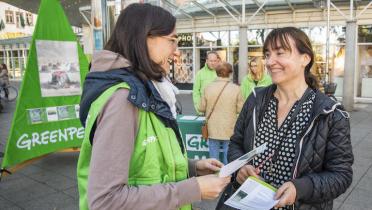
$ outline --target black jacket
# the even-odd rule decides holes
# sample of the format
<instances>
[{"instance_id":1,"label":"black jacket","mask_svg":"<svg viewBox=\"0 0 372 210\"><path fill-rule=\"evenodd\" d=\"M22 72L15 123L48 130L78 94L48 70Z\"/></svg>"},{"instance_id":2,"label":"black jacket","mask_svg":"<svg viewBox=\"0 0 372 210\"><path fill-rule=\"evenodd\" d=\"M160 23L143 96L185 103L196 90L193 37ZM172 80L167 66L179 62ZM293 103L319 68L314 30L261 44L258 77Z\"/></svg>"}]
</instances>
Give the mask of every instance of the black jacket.
<instances>
[{"instance_id":1,"label":"black jacket","mask_svg":"<svg viewBox=\"0 0 372 210\"><path fill-rule=\"evenodd\" d=\"M311 120L307 128L296 142L296 155L292 173L293 177L292 181L296 187L297 193L296 201L294 205L294 209L308 210L323 209L332 209L333 205L333 200L346 191L352 182L353 171L351 166L354 160L350 138L350 131L349 114L342 110L342 106L331 99L316 89L316 95L311 116ZM269 100L276 88L275 84L264 88L256 88L255 93L250 95L245 104L238 118L233 135L229 146L228 155L229 163L253 149L254 139L255 128L253 125L253 112L255 111L256 121L258 125L268 104Z\"/></svg>"}]
</instances>

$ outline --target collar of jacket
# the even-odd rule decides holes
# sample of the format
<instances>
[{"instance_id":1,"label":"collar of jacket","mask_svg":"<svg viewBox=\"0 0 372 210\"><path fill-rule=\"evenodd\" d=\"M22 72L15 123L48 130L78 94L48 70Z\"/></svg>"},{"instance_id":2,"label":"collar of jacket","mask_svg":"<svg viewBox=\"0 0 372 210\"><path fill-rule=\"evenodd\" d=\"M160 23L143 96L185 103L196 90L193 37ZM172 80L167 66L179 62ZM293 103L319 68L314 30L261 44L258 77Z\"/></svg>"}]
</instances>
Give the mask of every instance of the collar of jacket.
<instances>
[{"instance_id":1,"label":"collar of jacket","mask_svg":"<svg viewBox=\"0 0 372 210\"><path fill-rule=\"evenodd\" d=\"M314 118L319 115L328 114L336 110L336 109L339 110L347 119L350 115L346 112L345 112L343 107L340 103L333 100L329 97L323 93L316 89L314 90L316 94L315 98L312 113L312 118ZM267 87L259 87L255 88L256 96L256 105L257 113L259 113L260 118L257 120L260 120L263 115L263 113L265 110L272 95L276 89L276 86L277 85L273 84Z\"/></svg>"},{"instance_id":2,"label":"collar of jacket","mask_svg":"<svg viewBox=\"0 0 372 210\"><path fill-rule=\"evenodd\" d=\"M230 82L230 78L221 77L217 77L215 81L219 81Z\"/></svg>"},{"instance_id":3,"label":"collar of jacket","mask_svg":"<svg viewBox=\"0 0 372 210\"><path fill-rule=\"evenodd\" d=\"M205 64L205 67L204 65L203 69L211 71L215 71L212 69L211 70L207 64Z\"/></svg>"},{"instance_id":4,"label":"collar of jacket","mask_svg":"<svg viewBox=\"0 0 372 210\"><path fill-rule=\"evenodd\" d=\"M85 127L85 121L90 108L91 103L99 97L104 91L113 86L117 84L122 82L126 82L130 87L129 94L127 99L135 106L150 112L152 112L161 117L167 119L174 120L168 104L163 100L151 81L143 82L128 68L121 69L115 69L104 72L92 72L88 74L85 80L84 84L83 93L81 98L80 107L80 120Z\"/></svg>"},{"instance_id":5,"label":"collar of jacket","mask_svg":"<svg viewBox=\"0 0 372 210\"><path fill-rule=\"evenodd\" d=\"M247 79L252 82L256 81L254 80L252 74L250 73L248 74L247 75ZM268 74L264 73L263 72L262 77L259 81L258 79L258 82L264 80L267 75Z\"/></svg>"}]
</instances>

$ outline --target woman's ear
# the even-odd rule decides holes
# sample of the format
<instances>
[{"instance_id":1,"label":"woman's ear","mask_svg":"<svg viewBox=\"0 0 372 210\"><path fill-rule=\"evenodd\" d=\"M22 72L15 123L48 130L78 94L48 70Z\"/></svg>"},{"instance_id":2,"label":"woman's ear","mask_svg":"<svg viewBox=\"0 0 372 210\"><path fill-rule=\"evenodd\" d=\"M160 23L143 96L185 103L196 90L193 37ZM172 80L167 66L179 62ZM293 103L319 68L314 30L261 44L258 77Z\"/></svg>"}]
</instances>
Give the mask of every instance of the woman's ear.
<instances>
[{"instance_id":1,"label":"woman's ear","mask_svg":"<svg viewBox=\"0 0 372 210\"><path fill-rule=\"evenodd\" d=\"M305 67L310 63L311 59L309 55L305 53L304 55L303 53L302 60L302 66Z\"/></svg>"}]
</instances>

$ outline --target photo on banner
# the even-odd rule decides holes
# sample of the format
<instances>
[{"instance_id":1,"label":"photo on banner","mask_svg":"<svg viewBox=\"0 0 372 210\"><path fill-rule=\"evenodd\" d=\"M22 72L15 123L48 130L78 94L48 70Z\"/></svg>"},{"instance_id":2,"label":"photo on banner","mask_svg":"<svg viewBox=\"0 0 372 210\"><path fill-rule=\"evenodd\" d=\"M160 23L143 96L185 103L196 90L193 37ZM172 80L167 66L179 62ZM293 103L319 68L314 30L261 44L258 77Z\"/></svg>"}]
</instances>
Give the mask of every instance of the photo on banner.
<instances>
[{"instance_id":1,"label":"photo on banner","mask_svg":"<svg viewBox=\"0 0 372 210\"><path fill-rule=\"evenodd\" d=\"M42 97L67 96L80 95L82 91L81 89L80 72L79 61L78 56L77 43L69 41L56 41L40 40L36 40L36 44L38 67L41 91Z\"/></svg>"}]
</instances>

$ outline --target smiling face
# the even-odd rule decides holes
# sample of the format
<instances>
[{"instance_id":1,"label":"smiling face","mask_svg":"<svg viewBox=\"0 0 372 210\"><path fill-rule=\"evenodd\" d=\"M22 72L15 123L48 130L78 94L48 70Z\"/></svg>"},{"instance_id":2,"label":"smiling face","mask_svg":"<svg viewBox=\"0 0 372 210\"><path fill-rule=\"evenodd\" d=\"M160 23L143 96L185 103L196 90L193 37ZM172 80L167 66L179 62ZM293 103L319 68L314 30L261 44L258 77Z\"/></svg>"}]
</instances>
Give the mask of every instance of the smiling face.
<instances>
[{"instance_id":1,"label":"smiling face","mask_svg":"<svg viewBox=\"0 0 372 210\"><path fill-rule=\"evenodd\" d=\"M214 69L220 64L220 60L218 56L217 55L213 53L209 53L207 56L206 65L207 63L208 68L213 69Z\"/></svg>"},{"instance_id":2,"label":"smiling face","mask_svg":"<svg viewBox=\"0 0 372 210\"><path fill-rule=\"evenodd\" d=\"M288 83L292 83L294 81L305 81L304 76L305 67L309 64L310 60L310 56L306 54L300 54L298 50L292 37L287 37L288 43L288 47L283 46L278 39L276 44L269 44L265 52L265 64L272 78L273 83L279 85Z\"/></svg>"},{"instance_id":3,"label":"smiling face","mask_svg":"<svg viewBox=\"0 0 372 210\"><path fill-rule=\"evenodd\" d=\"M147 40L147 45L149 53L150 59L156 63L162 66L166 66L164 65L167 64L169 60L173 60L175 55L176 57L178 53L177 47L178 43L178 40L177 35L175 29L171 34L164 36L158 36L148 37ZM167 71L170 69L163 69Z\"/></svg>"},{"instance_id":4,"label":"smiling face","mask_svg":"<svg viewBox=\"0 0 372 210\"><path fill-rule=\"evenodd\" d=\"M254 74L257 74L258 72L258 65L255 61L251 61L250 64L249 69L250 67L250 71Z\"/></svg>"}]
</instances>

